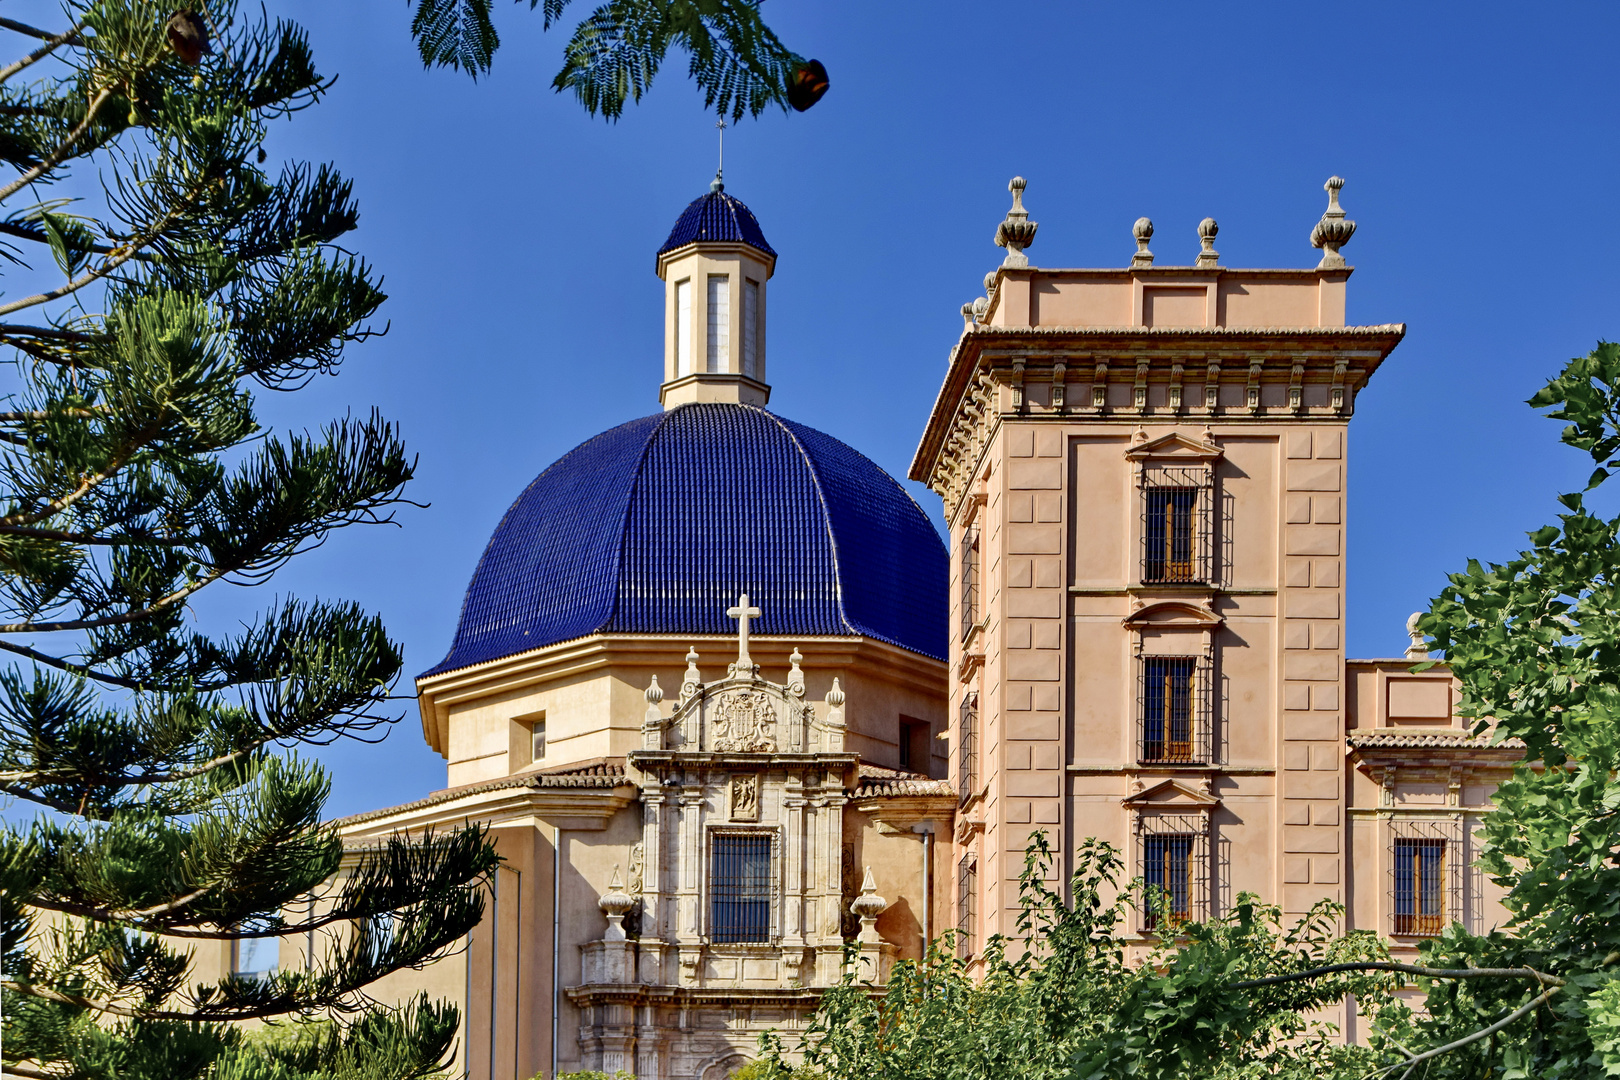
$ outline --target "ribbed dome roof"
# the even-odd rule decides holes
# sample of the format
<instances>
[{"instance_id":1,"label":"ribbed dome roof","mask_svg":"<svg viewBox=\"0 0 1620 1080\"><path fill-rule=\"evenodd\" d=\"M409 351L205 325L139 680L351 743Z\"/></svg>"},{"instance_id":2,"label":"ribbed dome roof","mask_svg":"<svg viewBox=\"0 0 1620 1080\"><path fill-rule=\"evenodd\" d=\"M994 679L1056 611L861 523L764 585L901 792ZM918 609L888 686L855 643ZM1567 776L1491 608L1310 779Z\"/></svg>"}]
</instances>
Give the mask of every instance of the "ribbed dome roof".
<instances>
[{"instance_id":1,"label":"ribbed dome roof","mask_svg":"<svg viewBox=\"0 0 1620 1080\"><path fill-rule=\"evenodd\" d=\"M664 245L657 251L659 256L693 242L739 242L747 244L774 258L776 254L766 241L756 218L744 203L724 192L723 188L717 188L690 203L676 223Z\"/></svg>"},{"instance_id":2,"label":"ribbed dome roof","mask_svg":"<svg viewBox=\"0 0 1620 1080\"><path fill-rule=\"evenodd\" d=\"M837 439L748 404L689 404L613 428L571 450L532 482L499 523L474 573L450 653L428 676L598 632L730 634L737 626L725 613L744 590L763 613L750 627L761 635L868 635L934 658L946 658L948 557L934 526L898 483L875 464Z\"/></svg>"}]
</instances>

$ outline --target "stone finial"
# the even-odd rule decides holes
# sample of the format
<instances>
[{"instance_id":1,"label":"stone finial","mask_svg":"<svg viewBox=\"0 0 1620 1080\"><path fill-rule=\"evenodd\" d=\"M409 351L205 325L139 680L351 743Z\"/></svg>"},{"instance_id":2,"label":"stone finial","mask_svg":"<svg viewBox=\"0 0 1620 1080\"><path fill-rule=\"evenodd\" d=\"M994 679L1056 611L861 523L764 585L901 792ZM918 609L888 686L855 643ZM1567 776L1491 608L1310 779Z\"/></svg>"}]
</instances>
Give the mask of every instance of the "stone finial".
<instances>
[{"instance_id":1,"label":"stone finial","mask_svg":"<svg viewBox=\"0 0 1620 1080\"><path fill-rule=\"evenodd\" d=\"M992 296L994 292L998 275L998 271L992 270L985 275L983 280L984 290L987 297Z\"/></svg>"},{"instance_id":2,"label":"stone finial","mask_svg":"<svg viewBox=\"0 0 1620 1080\"><path fill-rule=\"evenodd\" d=\"M868 866L865 871L860 894L851 902L850 911L861 919L860 941L867 943L875 943L879 940L875 927L876 920L889 907L889 902L877 894L874 875Z\"/></svg>"},{"instance_id":3,"label":"stone finial","mask_svg":"<svg viewBox=\"0 0 1620 1080\"><path fill-rule=\"evenodd\" d=\"M832 687L827 694L825 698L828 705L834 708L841 708L845 703L846 698L844 692L841 688L839 678L835 676Z\"/></svg>"},{"instance_id":4,"label":"stone finial","mask_svg":"<svg viewBox=\"0 0 1620 1080\"><path fill-rule=\"evenodd\" d=\"M801 666L804 658L796 645L789 657L790 667L785 685L791 690L802 696L804 692L804 677Z\"/></svg>"},{"instance_id":5,"label":"stone finial","mask_svg":"<svg viewBox=\"0 0 1620 1080\"><path fill-rule=\"evenodd\" d=\"M615 865L614 871L607 891L598 899L598 906L607 917L609 925L603 939L607 941L622 941L627 938L622 925L623 918L635 906L636 899L625 892L619 866Z\"/></svg>"},{"instance_id":6,"label":"stone finial","mask_svg":"<svg viewBox=\"0 0 1620 1080\"><path fill-rule=\"evenodd\" d=\"M1213 218L1207 217L1199 223L1197 230L1201 245L1201 249L1197 257L1195 267L1213 267L1218 266L1219 255L1214 246L1214 241L1218 231L1218 224Z\"/></svg>"},{"instance_id":7,"label":"stone finial","mask_svg":"<svg viewBox=\"0 0 1620 1080\"><path fill-rule=\"evenodd\" d=\"M1133 256L1131 266L1135 268L1151 266L1153 262L1154 257L1148 246L1154 231L1152 220L1144 216L1137 219L1133 226L1132 230L1138 249Z\"/></svg>"},{"instance_id":8,"label":"stone finial","mask_svg":"<svg viewBox=\"0 0 1620 1080\"><path fill-rule=\"evenodd\" d=\"M1038 227L1037 223L1029 220L1028 213L1021 202L1026 185L1024 178L1015 176L1009 183L1008 188L1013 196L1013 204L1003 222L998 225L994 242L1008 251L1002 265L1006 267L1025 268L1029 266L1029 261L1022 251L1033 243Z\"/></svg>"},{"instance_id":9,"label":"stone finial","mask_svg":"<svg viewBox=\"0 0 1620 1080\"><path fill-rule=\"evenodd\" d=\"M1413 612L1406 622L1406 629L1411 641L1405 655L1407 659L1417 661L1427 661L1430 657L1429 651L1424 633L1417 627L1423 613Z\"/></svg>"},{"instance_id":10,"label":"stone finial","mask_svg":"<svg viewBox=\"0 0 1620 1080\"><path fill-rule=\"evenodd\" d=\"M972 316L975 321L981 320L987 314L989 303L988 298L982 296L977 298L972 302L971 309Z\"/></svg>"},{"instance_id":11,"label":"stone finial","mask_svg":"<svg viewBox=\"0 0 1620 1080\"><path fill-rule=\"evenodd\" d=\"M685 656L687 667L684 674L681 696L683 699L695 693L701 688L702 682L701 674L697 666L699 654L693 645Z\"/></svg>"},{"instance_id":12,"label":"stone finial","mask_svg":"<svg viewBox=\"0 0 1620 1080\"><path fill-rule=\"evenodd\" d=\"M1313 229L1310 238L1313 247L1323 249L1324 253L1316 269L1344 269L1347 265L1339 249L1350 240L1356 229L1356 223L1348 218L1339 203L1339 194L1345 182L1341 177L1333 176L1323 185L1329 196L1329 204L1321 219Z\"/></svg>"},{"instance_id":13,"label":"stone finial","mask_svg":"<svg viewBox=\"0 0 1620 1080\"><path fill-rule=\"evenodd\" d=\"M651 683L644 693L645 699L649 706L655 708L659 706L663 699L664 693L658 683L657 675L653 674Z\"/></svg>"}]
</instances>

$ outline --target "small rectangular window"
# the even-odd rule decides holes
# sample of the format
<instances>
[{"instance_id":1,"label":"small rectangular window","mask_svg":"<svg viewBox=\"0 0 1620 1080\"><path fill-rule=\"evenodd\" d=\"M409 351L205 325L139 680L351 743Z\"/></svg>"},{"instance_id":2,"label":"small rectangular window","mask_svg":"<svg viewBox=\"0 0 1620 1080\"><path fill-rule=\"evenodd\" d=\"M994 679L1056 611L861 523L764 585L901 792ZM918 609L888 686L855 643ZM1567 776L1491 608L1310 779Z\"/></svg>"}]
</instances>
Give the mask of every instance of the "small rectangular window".
<instances>
[{"instance_id":1,"label":"small rectangular window","mask_svg":"<svg viewBox=\"0 0 1620 1080\"><path fill-rule=\"evenodd\" d=\"M977 863L975 855L968 855L960 859L958 867L957 925L956 949L958 958L966 960L976 952L978 934L977 915Z\"/></svg>"},{"instance_id":2,"label":"small rectangular window","mask_svg":"<svg viewBox=\"0 0 1620 1080\"><path fill-rule=\"evenodd\" d=\"M1168 918L1172 927L1186 922L1192 915L1192 873L1195 836L1183 833L1152 835L1143 837L1143 881L1147 891L1144 899L1143 926L1146 931L1158 929L1162 918Z\"/></svg>"},{"instance_id":3,"label":"small rectangular window","mask_svg":"<svg viewBox=\"0 0 1620 1080\"><path fill-rule=\"evenodd\" d=\"M1198 719L1195 708L1196 658L1189 656L1143 656L1142 661L1142 733L1141 760L1145 762L1193 762L1203 759L1195 740Z\"/></svg>"},{"instance_id":4,"label":"small rectangular window","mask_svg":"<svg viewBox=\"0 0 1620 1080\"><path fill-rule=\"evenodd\" d=\"M930 725L923 721L903 718L899 726L899 767L904 770L927 774L930 770L931 748L929 744L929 735Z\"/></svg>"},{"instance_id":5,"label":"small rectangular window","mask_svg":"<svg viewBox=\"0 0 1620 1080\"><path fill-rule=\"evenodd\" d=\"M715 943L764 943L770 940L772 886L772 842L770 836L761 834L720 834L714 836L711 850L710 897L710 938Z\"/></svg>"},{"instance_id":6,"label":"small rectangular window","mask_svg":"<svg viewBox=\"0 0 1620 1080\"><path fill-rule=\"evenodd\" d=\"M976 525L970 525L965 532L961 543L959 575L960 579L961 637L964 642L979 624L978 599L978 574L980 558L980 535Z\"/></svg>"},{"instance_id":7,"label":"small rectangular window","mask_svg":"<svg viewBox=\"0 0 1620 1080\"><path fill-rule=\"evenodd\" d=\"M742 355L743 374L752 378L758 378L758 360L759 338L758 326L760 289L759 283L750 279L745 279L743 298Z\"/></svg>"},{"instance_id":8,"label":"small rectangular window","mask_svg":"<svg viewBox=\"0 0 1620 1080\"><path fill-rule=\"evenodd\" d=\"M531 726L531 761L537 763L544 759L546 752L546 722L543 717L533 720Z\"/></svg>"},{"instance_id":9,"label":"small rectangular window","mask_svg":"<svg viewBox=\"0 0 1620 1080\"><path fill-rule=\"evenodd\" d=\"M708 333L707 338L707 371L711 373L724 372L729 354L730 313L729 308L729 275L710 275L707 280Z\"/></svg>"},{"instance_id":10,"label":"small rectangular window","mask_svg":"<svg viewBox=\"0 0 1620 1080\"><path fill-rule=\"evenodd\" d=\"M1397 838L1394 842L1393 895L1394 933L1400 935L1439 935L1449 923L1446 840L1434 838Z\"/></svg>"},{"instance_id":11,"label":"small rectangular window","mask_svg":"<svg viewBox=\"0 0 1620 1080\"><path fill-rule=\"evenodd\" d=\"M1144 578L1152 582L1192 582L1200 579L1196 557L1196 533L1197 489L1189 487L1153 487L1146 490L1146 554Z\"/></svg>"},{"instance_id":12,"label":"small rectangular window","mask_svg":"<svg viewBox=\"0 0 1620 1080\"><path fill-rule=\"evenodd\" d=\"M957 758L957 779L960 804L966 804L977 792L976 772L977 768L976 732L978 715L978 697L976 691L965 694L960 704L956 736Z\"/></svg>"},{"instance_id":13,"label":"small rectangular window","mask_svg":"<svg viewBox=\"0 0 1620 1080\"><path fill-rule=\"evenodd\" d=\"M241 977L260 978L268 977L277 971L279 958L279 939L274 937L236 939L232 944L232 973Z\"/></svg>"},{"instance_id":14,"label":"small rectangular window","mask_svg":"<svg viewBox=\"0 0 1620 1080\"><path fill-rule=\"evenodd\" d=\"M676 282L675 289L674 343L676 369L676 377L681 377L692 373L692 345L690 280Z\"/></svg>"}]
</instances>

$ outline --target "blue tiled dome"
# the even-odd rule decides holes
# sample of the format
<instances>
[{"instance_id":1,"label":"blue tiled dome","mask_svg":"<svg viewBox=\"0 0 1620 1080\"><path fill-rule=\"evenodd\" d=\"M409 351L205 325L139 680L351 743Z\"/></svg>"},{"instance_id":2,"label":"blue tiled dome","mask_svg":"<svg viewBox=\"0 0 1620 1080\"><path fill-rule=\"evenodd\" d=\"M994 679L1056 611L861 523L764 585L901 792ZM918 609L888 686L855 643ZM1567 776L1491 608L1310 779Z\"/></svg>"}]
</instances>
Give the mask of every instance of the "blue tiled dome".
<instances>
[{"instance_id":1,"label":"blue tiled dome","mask_svg":"<svg viewBox=\"0 0 1620 1080\"><path fill-rule=\"evenodd\" d=\"M948 556L932 523L898 483L869 459L825 434L747 404L693 403L614 427L570 451L533 481L499 523L473 575L450 654L428 676L599 632L730 634L737 624L724 613L744 590L763 613L752 629L766 635L867 635L940 660L946 657Z\"/></svg>"},{"instance_id":2,"label":"blue tiled dome","mask_svg":"<svg viewBox=\"0 0 1620 1080\"><path fill-rule=\"evenodd\" d=\"M766 241L757 220L745 204L724 192L723 187L717 187L688 205L677 221L668 238L658 252L659 256L693 242L739 242L747 244L773 258L776 254Z\"/></svg>"}]
</instances>

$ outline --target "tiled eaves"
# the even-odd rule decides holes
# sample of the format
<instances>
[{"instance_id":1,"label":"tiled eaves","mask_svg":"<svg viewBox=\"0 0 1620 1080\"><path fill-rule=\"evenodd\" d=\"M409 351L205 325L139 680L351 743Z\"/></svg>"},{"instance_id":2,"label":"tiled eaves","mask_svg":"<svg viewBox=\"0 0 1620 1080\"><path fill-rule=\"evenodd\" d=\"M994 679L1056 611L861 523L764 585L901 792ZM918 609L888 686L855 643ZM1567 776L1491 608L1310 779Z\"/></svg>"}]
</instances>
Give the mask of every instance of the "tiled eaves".
<instances>
[{"instance_id":1,"label":"tiled eaves","mask_svg":"<svg viewBox=\"0 0 1620 1080\"><path fill-rule=\"evenodd\" d=\"M469 796L510 789L554 790L559 789L593 789L608 790L630 784L622 758L600 758L553 769L530 771L496 779L444 789L416 801L336 819L330 823L341 828L427 808Z\"/></svg>"},{"instance_id":2,"label":"tiled eaves","mask_svg":"<svg viewBox=\"0 0 1620 1080\"><path fill-rule=\"evenodd\" d=\"M1347 744L1354 749L1403 749L1436 748L1479 750L1499 750L1515 752L1515 756L1526 748L1524 742L1516 738L1495 742L1485 736L1473 736L1466 732L1453 729L1423 731L1377 730L1364 734L1351 734L1346 737Z\"/></svg>"},{"instance_id":3,"label":"tiled eaves","mask_svg":"<svg viewBox=\"0 0 1620 1080\"><path fill-rule=\"evenodd\" d=\"M859 778L855 798L871 798L911 796L952 796L955 792L949 781L932 779L916 773L863 762L859 765Z\"/></svg>"}]
</instances>

